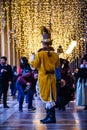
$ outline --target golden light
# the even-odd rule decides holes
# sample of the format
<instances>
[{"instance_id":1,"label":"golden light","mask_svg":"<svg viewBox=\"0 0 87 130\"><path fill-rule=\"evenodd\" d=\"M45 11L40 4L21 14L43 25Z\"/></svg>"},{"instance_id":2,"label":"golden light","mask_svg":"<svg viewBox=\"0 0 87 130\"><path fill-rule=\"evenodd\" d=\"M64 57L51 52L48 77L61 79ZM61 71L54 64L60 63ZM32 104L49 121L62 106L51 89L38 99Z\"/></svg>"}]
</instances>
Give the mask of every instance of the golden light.
<instances>
[{"instance_id":1,"label":"golden light","mask_svg":"<svg viewBox=\"0 0 87 130\"><path fill-rule=\"evenodd\" d=\"M82 10L84 7L84 2L77 0L33 0L11 0L11 4L9 1L10 0L6 0L6 5L7 23L7 27L9 31L10 27L11 24L11 26L12 31L15 32L11 35L12 41L14 41L14 37L15 35L16 47L16 51L19 51L20 55L21 56L26 55L28 58L31 52L36 52L42 47L41 42L42 38L40 29L42 25L43 26L46 26L49 30L50 28L52 38L53 40L53 46L56 51L57 49L57 47L61 44L62 48L63 46L63 51L66 52L67 48L68 48L73 36L75 35L76 36L77 46L75 47L76 55L74 55L74 57L72 52L69 56L68 54L68 60L72 61L74 59L72 58L78 57L79 53L79 39L83 36L84 32L83 29L84 23L81 21L83 21L83 17ZM67 54L65 53L64 53L60 55L64 58L67 58Z\"/></svg>"},{"instance_id":2,"label":"golden light","mask_svg":"<svg viewBox=\"0 0 87 130\"><path fill-rule=\"evenodd\" d=\"M69 56L70 52L71 54L74 48L77 44L77 42L76 41L72 41L67 50L66 53L67 54L68 54Z\"/></svg>"}]
</instances>

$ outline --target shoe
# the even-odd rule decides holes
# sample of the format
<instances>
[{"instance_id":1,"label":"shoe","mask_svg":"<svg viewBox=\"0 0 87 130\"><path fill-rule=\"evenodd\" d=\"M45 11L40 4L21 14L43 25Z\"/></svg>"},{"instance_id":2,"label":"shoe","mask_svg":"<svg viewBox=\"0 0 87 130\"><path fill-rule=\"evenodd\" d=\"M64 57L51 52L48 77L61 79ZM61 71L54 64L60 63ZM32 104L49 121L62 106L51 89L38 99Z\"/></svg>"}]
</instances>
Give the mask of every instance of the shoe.
<instances>
[{"instance_id":1,"label":"shoe","mask_svg":"<svg viewBox=\"0 0 87 130\"><path fill-rule=\"evenodd\" d=\"M56 104L55 107L56 108L60 107Z\"/></svg>"},{"instance_id":2,"label":"shoe","mask_svg":"<svg viewBox=\"0 0 87 130\"><path fill-rule=\"evenodd\" d=\"M19 112L23 112L22 108L19 108Z\"/></svg>"},{"instance_id":3,"label":"shoe","mask_svg":"<svg viewBox=\"0 0 87 130\"><path fill-rule=\"evenodd\" d=\"M35 107L32 107L28 108L28 111L36 110L36 108Z\"/></svg>"},{"instance_id":4,"label":"shoe","mask_svg":"<svg viewBox=\"0 0 87 130\"><path fill-rule=\"evenodd\" d=\"M58 110L61 110L61 107L59 107Z\"/></svg>"},{"instance_id":5,"label":"shoe","mask_svg":"<svg viewBox=\"0 0 87 130\"><path fill-rule=\"evenodd\" d=\"M19 109L19 112L23 112L24 111Z\"/></svg>"},{"instance_id":6,"label":"shoe","mask_svg":"<svg viewBox=\"0 0 87 130\"><path fill-rule=\"evenodd\" d=\"M64 106L63 108L62 106L61 111L65 111L66 110Z\"/></svg>"},{"instance_id":7,"label":"shoe","mask_svg":"<svg viewBox=\"0 0 87 130\"><path fill-rule=\"evenodd\" d=\"M47 119L49 116L49 109L46 109L45 107L46 113L46 117L45 118L40 120L41 124L42 123L46 120L47 120Z\"/></svg>"},{"instance_id":8,"label":"shoe","mask_svg":"<svg viewBox=\"0 0 87 130\"><path fill-rule=\"evenodd\" d=\"M84 110L87 110L87 106L85 106Z\"/></svg>"},{"instance_id":9,"label":"shoe","mask_svg":"<svg viewBox=\"0 0 87 130\"><path fill-rule=\"evenodd\" d=\"M5 106L3 107L5 108L9 108L9 106L7 105Z\"/></svg>"},{"instance_id":10,"label":"shoe","mask_svg":"<svg viewBox=\"0 0 87 130\"><path fill-rule=\"evenodd\" d=\"M0 100L0 105L2 102L0 98Z\"/></svg>"},{"instance_id":11,"label":"shoe","mask_svg":"<svg viewBox=\"0 0 87 130\"><path fill-rule=\"evenodd\" d=\"M40 120L41 123L46 124L52 123L56 123L56 119L51 117L49 117L44 120Z\"/></svg>"},{"instance_id":12,"label":"shoe","mask_svg":"<svg viewBox=\"0 0 87 130\"><path fill-rule=\"evenodd\" d=\"M56 123L55 113L55 109L54 108L50 108L52 109L48 109L46 112L48 113L46 113L46 117L43 119L39 121L44 124L51 123Z\"/></svg>"}]
</instances>

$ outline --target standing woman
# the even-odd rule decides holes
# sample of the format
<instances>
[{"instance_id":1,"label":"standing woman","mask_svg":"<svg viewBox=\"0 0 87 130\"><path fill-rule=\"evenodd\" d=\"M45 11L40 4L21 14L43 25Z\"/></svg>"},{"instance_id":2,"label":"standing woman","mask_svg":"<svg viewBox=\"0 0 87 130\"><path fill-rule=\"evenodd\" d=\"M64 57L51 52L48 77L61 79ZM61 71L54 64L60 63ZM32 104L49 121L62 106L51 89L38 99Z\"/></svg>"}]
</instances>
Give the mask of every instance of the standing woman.
<instances>
[{"instance_id":1,"label":"standing woman","mask_svg":"<svg viewBox=\"0 0 87 130\"><path fill-rule=\"evenodd\" d=\"M86 106L84 108L84 110L87 110L87 57L83 57L82 62L79 69L78 74L77 88L76 91L76 105L82 106Z\"/></svg>"},{"instance_id":2,"label":"standing woman","mask_svg":"<svg viewBox=\"0 0 87 130\"><path fill-rule=\"evenodd\" d=\"M39 120L43 123L54 123L56 122L55 113L55 107L54 109L56 98L56 83L55 68L58 67L59 67L60 61L59 63L59 58L57 53L55 53L53 47L51 47L52 44L51 35L47 29L45 28L47 27L43 27L42 40L42 44L43 48L40 49L37 54L34 60L31 55L30 59L32 67L35 67L33 68L38 69L38 79L40 90L40 96L42 100L42 101L46 103L46 114L47 114L45 119L41 120Z\"/></svg>"},{"instance_id":3,"label":"standing woman","mask_svg":"<svg viewBox=\"0 0 87 130\"><path fill-rule=\"evenodd\" d=\"M24 55L22 58L21 56L20 62L19 73L20 75L24 75L25 73L30 72L32 71L30 66L28 62L28 60Z\"/></svg>"}]
</instances>

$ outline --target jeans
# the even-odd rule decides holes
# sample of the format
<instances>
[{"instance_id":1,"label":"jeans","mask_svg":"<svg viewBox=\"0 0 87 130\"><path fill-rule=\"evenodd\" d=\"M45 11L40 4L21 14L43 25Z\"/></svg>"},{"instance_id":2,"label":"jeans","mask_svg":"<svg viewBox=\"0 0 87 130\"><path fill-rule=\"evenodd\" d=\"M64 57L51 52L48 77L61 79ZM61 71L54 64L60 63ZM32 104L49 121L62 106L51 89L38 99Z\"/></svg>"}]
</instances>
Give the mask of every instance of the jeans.
<instances>
[{"instance_id":1,"label":"jeans","mask_svg":"<svg viewBox=\"0 0 87 130\"><path fill-rule=\"evenodd\" d=\"M34 93L33 90L30 89L26 95L24 94L25 86L22 86L17 80L16 85L16 87L18 91L18 98L19 104L19 108L22 108L25 95L26 97L26 103L28 103L28 108L31 108L32 106L32 102Z\"/></svg>"}]
</instances>

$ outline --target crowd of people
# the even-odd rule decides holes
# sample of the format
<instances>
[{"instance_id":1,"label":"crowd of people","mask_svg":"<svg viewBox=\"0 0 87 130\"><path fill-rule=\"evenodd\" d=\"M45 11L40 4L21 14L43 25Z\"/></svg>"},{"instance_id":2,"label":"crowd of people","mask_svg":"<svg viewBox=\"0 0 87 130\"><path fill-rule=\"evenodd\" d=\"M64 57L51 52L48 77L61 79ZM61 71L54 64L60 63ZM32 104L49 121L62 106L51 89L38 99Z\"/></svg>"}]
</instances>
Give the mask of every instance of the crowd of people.
<instances>
[{"instance_id":1,"label":"crowd of people","mask_svg":"<svg viewBox=\"0 0 87 130\"><path fill-rule=\"evenodd\" d=\"M42 48L39 49L36 55L32 53L29 60L31 62L28 62L28 58L24 56L20 58L20 64L18 68L16 66L12 66L7 64L7 58L3 55L0 59L0 100L3 99L3 107L5 108L9 108L8 104L7 103L7 98L9 86L10 86L11 94L13 97L17 95L17 99L19 104L19 111L22 112L23 110L23 106L24 98L26 98L26 102L28 107L28 111L32 110L36 110L36 109L33 105L33 97L37 92L36 86L38 86L38 93L42 101L46 104L45 108L46 112L46 117L39 122L43 123L56 123L55 108L57 108L62 111L66 111L66 106L69 102L74 100L76 96L76 105L85 106L84 110L87 110L87 98L86 100L87 94L87 53L82 59L81 64L77 70L79 71L75 71L74 75L72 75L72 72L69 66L69 61L65 59L59 58L59 56L52 46L52 41L50 32L48 31L46 27L43 28L42 39Z\"/></svg>"},{"instance_id":2,"label":"crowd of people","mask_svg":"<svg viewBox=\"0 0 87 130\"><path fill-rule=\"evenodd\" d=\"M26 97L26 101L28 104L28 110L33 110L35 109L32 105L33 96L35 92L35 87L38 76L38 74L36 70L32 70L28 62L28 59L25 57L21 57L20 62L20 68L19 66L18 71L17 73L17 68L16 66L12 66L12 67L6 63L7 59L5 56L1 57L0 70L0 100L3 95L3 107L5 108L9 108L9 106L7 104L7 98L8 88L10 87L11 92L11 96L16 96L16 92L18 91L18 97L17 99L19 103L19 111L23 111L22 106L23 108L23 103L25 95ZM27 87L30 87L28 90Z\"/></svg>"}]
</instances>

